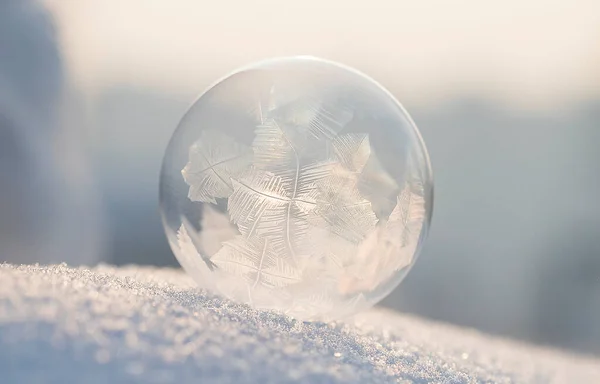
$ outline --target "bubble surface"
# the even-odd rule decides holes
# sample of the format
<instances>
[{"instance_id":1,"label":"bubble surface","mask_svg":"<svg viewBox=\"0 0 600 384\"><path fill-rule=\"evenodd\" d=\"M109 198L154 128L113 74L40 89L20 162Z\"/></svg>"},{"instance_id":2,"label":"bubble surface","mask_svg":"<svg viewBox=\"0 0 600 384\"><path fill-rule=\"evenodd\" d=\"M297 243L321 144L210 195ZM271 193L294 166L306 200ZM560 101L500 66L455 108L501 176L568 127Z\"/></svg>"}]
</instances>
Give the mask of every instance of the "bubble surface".
<instances>
[{"instance_id":1,"label":"bubble surface","mask_svg":"<svg viewBox=\"0 0 600 384\"><path fill-rule=\"evenodd\" d=\"M415 262L429 226L433 200L433 184L428 155L417 128L407 113L389 92L370 78L345 66L316 58L295 57L263 61L239 70L215 84L196 101L182 119L169 144L163 162L160 184L160 207L168 240L179 262L199 285L237 301L259 308L277 310L299 318L329 320L343 317L373 305L398 285Z\"/></svg>"}]
</instances>

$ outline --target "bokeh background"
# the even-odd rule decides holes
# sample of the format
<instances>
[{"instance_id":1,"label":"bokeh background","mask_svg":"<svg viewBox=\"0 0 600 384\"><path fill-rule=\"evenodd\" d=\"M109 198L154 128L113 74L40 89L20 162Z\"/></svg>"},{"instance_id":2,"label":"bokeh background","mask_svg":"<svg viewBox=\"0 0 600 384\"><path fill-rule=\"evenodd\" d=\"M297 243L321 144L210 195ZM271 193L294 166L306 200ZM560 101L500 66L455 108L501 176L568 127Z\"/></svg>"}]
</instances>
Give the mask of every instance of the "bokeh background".
<instances>
[{"instance_id":1,"label":"bokeh background","mask_svg":"<svg viewBox=\"0 0 600 384\"><path fill-rule=\"evenodd\" d=\"M387 307L515 338L600 355L600 29L600 3L596 0L414 1L372 0L367 2L338 0L268 1L56 0L52 1L0 0L0 260L15 263L124 264L128 263L177 266L162 232L157 206L158 176L163 151L181 116L202 89L237 67L267 57L301 54L317 55L353 66L384 84L404 104L419 126L430 151L437 186L432 230L418 263L403 284L382 303Z\"/></svg>"}]
</instances>

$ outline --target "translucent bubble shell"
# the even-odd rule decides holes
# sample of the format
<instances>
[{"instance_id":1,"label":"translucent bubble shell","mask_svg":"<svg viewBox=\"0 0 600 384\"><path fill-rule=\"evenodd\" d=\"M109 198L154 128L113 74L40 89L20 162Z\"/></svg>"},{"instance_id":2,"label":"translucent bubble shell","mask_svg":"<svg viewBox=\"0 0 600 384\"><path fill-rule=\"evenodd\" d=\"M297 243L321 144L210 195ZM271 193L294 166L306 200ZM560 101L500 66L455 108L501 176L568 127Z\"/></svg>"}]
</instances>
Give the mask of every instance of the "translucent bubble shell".
<instances>
[{"instance_id":1,"label":"translucent bubble shell","mask_svg":"<svg viewBox=\"0 0 600 384\"><path fill-rule=\"evenodd\" d=\"M200 286L256 308L274 309L302 319L336 319L369 307L384 297L402 281L415 261L428 229L432 210L433 186L428 154L415 124L395 98L379 84L359 72L333 62L307 57L293 57L260 62L237 71L215 84L196 101L182 119L169 144L164 158L160 183L160 205L167 237L179 262Z\"/></svg>"}]
</instances>

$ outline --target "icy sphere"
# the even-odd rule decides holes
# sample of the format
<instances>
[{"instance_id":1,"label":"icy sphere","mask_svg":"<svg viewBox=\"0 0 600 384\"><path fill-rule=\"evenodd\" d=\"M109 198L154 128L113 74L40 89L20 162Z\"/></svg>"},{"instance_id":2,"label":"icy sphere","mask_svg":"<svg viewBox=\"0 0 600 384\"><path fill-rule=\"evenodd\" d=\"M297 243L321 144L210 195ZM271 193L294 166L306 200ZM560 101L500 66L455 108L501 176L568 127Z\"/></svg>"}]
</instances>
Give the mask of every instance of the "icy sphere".
<instances>
[{"instance_id":1,"label":"icy sphere","mask_svg":"<svg viewBox=\"0 0 600 384\"><path fill-rule=\"evenodd\" d=\"M335 63L309 57L295 57L263 61L239 70L216 83L197 100L182 119L169 144L164 158L160 183L160 205L167 237L179 262L200 286L257 308L277 310L302 319L337 319L373 305L398 285L414 263L428 229L432 207L432 176L427 152L415 124L395 98L379 84L359 72Z\"/></svg>"}]
</instances>

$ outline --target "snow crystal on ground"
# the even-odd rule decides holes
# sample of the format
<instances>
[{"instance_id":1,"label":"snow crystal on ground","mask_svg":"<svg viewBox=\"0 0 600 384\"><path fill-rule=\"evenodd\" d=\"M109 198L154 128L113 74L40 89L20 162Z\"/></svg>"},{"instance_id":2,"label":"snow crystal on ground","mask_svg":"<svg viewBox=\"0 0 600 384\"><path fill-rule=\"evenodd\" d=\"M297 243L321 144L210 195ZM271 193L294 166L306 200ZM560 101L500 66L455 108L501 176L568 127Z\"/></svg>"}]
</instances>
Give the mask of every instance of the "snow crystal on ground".
<instances>
[{"instance_id":1,"label":"snow crystal on ground","mask_svg":"<svg viewBox=\"0 0 600 384\"><path fill-rule=\"evenodd\" d=\"M251 309L198 290L182 271L168 269L99 267L91 270L69 268L65 266L17 266L0 264L0 376L2 383L162 383L166 382L187 383L389 383L600 383L600 360L507 341L470 331L384 310L374 310L335 324L301 322L279 314Z\"/></svg>"}]
</instances>

